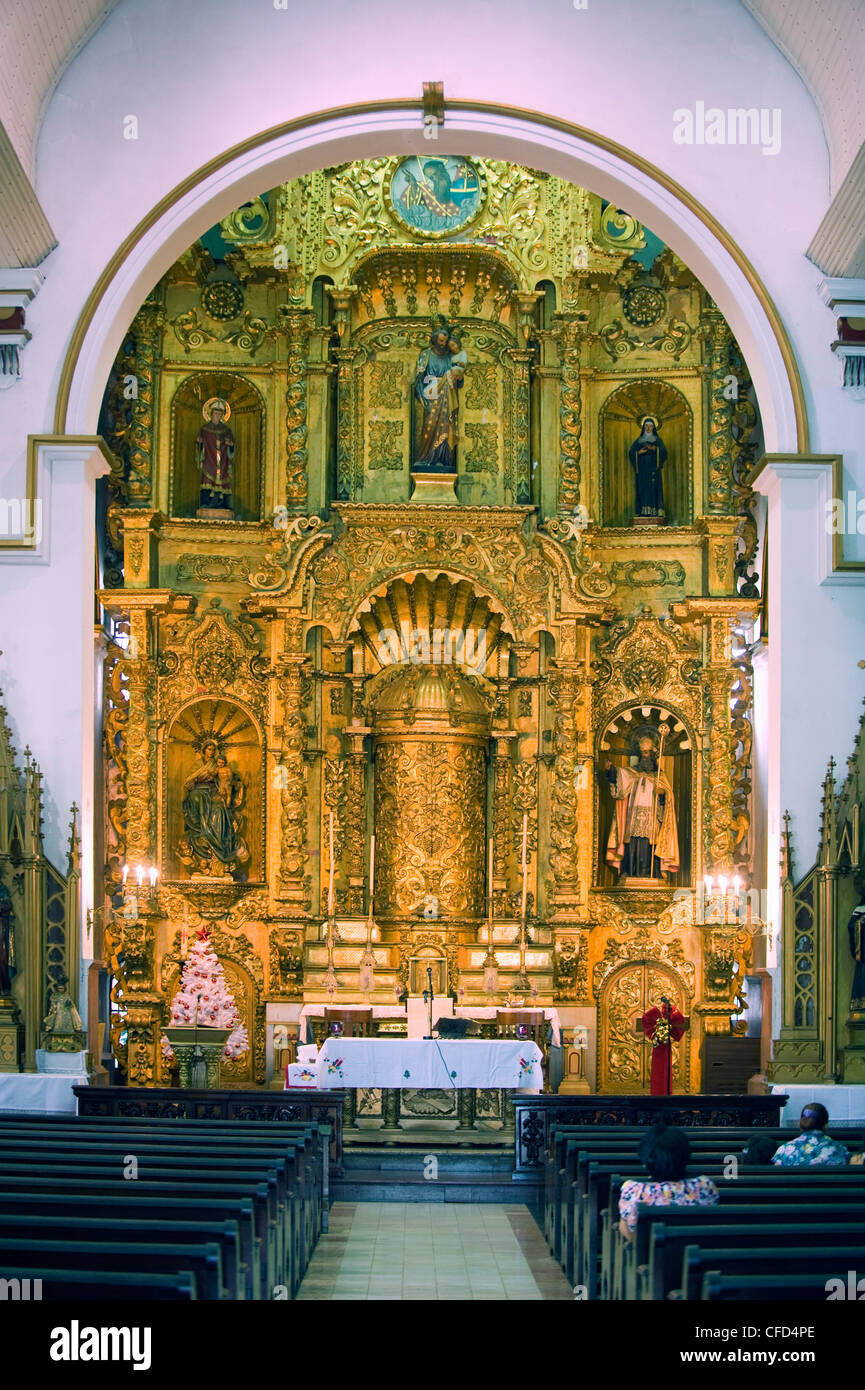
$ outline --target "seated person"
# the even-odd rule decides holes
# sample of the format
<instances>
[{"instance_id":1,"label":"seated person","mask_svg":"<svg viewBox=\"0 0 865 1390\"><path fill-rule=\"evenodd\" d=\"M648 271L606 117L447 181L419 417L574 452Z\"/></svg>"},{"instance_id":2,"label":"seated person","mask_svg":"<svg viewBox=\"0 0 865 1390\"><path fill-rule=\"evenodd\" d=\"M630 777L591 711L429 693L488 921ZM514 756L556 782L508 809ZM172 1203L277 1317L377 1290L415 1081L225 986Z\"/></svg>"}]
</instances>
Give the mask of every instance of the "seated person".
<instances>
[{"instance_id":1,"label":"seated person","mask_svg":"<svg viewBox=\"0 0 865 1390\"><path fill-rule=\"evenodd\" d=\"M773 1156L772 1163L777 1166L839 1166L849 1163L849 1153L845 1146L824 1133L829 1116L825 1107L817 1102L811 1102L803 1108L799 1122L800 1134L794 1139L780 1145Z\"/></svg>"},{"instance_id":2,"label":"seated person","mask_svg":"<svg viewBox=\"0 0 865 1390\"><path fill-rule=\"evenodd\" d=\"M743 1159L746 1164L756 1166L766 1166L771 1164L777 1147L777 1140L770 1134L756 1134L749 1139L742 1152Z\"/></svg>"},{"instance_id":3,"label":"seated person","mask_svg":"<svg viewBox=\"0 0 865 1390\"><path fill-rule=\"evenodd\" d=\"M849 1161L851 1165L861 1165L865 1164L865 1152L851 1153Z\"/></svg>"},{"instance_id":4,"label":"seated person","mask_svg":"<svg viewBox=\"0 0 865 1390\"><path fill-rule=\"evenodd\" d=\"M690 1155L690 1142L682 1129L657 1124L645 1135L640 1146L639 1155L649 1175L649 1181L629 1180L623 1184L619 1199L620 1231L624 1237L631 1238L637 1222L637 1208L639 1204L667 1206L715 1206L719 1200L719 1193L713 1181L705 1176L687 1178L685 1174Z\"/></svg>"}]
</instances>

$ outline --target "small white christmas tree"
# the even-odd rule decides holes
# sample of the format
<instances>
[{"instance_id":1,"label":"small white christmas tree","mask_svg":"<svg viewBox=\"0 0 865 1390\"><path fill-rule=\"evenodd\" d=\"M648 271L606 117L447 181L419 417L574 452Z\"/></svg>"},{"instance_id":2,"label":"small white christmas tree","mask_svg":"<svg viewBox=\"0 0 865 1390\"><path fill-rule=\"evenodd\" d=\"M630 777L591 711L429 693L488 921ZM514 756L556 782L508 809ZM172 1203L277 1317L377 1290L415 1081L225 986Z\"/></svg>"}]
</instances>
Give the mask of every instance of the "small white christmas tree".
<instances>
[{"instance_id":1,"label":"small white christmas tree","mask_svg":"<svg viewBox=\"0 0 865 1390\"><path fill-rule=\"evenodd\" d=\"M249 1050L249 1040L233 998L226 985L223 968L209 944L208 931L205 926L198 934L183 968L179 989L172 1002L169 1027L188 1026L200 1026L232 1029L222 1054L225 1060L234 1060ZM166 1036L162 1037L162 1054L168 1061L175 1056Z\"/></svg>"}]
</instances>

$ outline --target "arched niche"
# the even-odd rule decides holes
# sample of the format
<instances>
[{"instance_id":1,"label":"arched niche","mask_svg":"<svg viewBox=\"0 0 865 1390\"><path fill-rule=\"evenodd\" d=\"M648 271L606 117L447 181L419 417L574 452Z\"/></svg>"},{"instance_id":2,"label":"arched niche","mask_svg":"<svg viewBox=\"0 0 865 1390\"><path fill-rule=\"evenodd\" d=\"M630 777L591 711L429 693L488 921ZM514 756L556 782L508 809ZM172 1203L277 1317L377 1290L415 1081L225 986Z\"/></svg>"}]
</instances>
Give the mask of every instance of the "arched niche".
<instances>
[{"instance_id":1,"label":"arched niche","mask_svg":"<svg viewBox=\"0 0 865 1390\"><path fill-rule=\"evenodd\" d=\"M163 876L169 880L219 881L240 883L259 882L263 877L263 752L260 732L249 714L234 701L206 697L186 705L177 713L169 728L166 745L163 844Z\"/></svg>"},{"instance_id":2,"label":"arched niche","mask_svg":"<svg viewBox=\"0 0 865 1390\"><path fill-rule=\"evenodd\" d=\"M616 826L618 842L628 829L616 824L618 806L612 795L606 766L609 761L615 768L638 769L640 739L651 738L655 762L660 752L660 768L672 789L679 857L679 871L660 874L656 865L652 867L659 886L677 887L688 886L692 882L694 838L695 741L685 721L668 706L655 703L636 702L620 710L606 721L598 738L596 751L599 797L598 817L597 882L600 887L635 886L634 880L642 877L628 873L631 867L626 857L619 869L610 863L611 832ZM660 731L665 730L662 745Z\"/></svg>"},{"instance_id":3,"label":"arched niche","mask_svg":"<svg viewBox=\"0 0 865 1390\"><path fill-rule=\"evenodd\" d=\"M634 474L628 450L641 433L641 422L648 414L658 420L658 432L667 449L667 459L663 469L663 487L666 512L664 525L689 525L693 517L693 417L690 405L682 393L664 380L641 378L620 386L607 397L601 409L600 430L601 462L601 516L603 524L609 526L630 526L635 521L635 497Z\"/></svg>"},{"instance_id":4,"label":"arched niche","mask_svg":"<svg viewBox=\"0 0 865 1390\"><path fill-rule=\"evenodd\" d=\"M206 371L186 378L175 392L171 405L169 513L177 517L194 517L199 505L200 478L197 459L196 440L204 422L203 407L208 400L218 396L227 401L231 412L228 424L235 437L235 452L233 466L232 506L236 519L242 521L259 521L262 514L262 467L265 433L265 404L258 390L243 377L234 372Z\"/></svg>"}]
</instances>

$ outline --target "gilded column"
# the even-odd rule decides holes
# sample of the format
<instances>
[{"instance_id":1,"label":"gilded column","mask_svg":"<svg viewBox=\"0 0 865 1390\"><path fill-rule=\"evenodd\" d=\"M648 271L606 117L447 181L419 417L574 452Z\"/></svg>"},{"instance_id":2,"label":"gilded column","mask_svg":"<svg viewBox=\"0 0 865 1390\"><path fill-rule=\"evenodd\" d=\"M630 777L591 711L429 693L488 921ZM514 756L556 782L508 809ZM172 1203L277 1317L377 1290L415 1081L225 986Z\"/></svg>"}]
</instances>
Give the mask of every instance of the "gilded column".
<instances>
[{"instance_id":1,"label":"gilded column","mask_svg":"<svg viewBox=\"0 0 865 1390\"><path fill-rule=\"evenodd\" d=\"M336 353L338 375L337 380L337 499L342 500L354 500L361 494L363 487L363 468L357 419L358 405L358 374L363 358L362 350L355 348L339 348Z\"/></svg>"},{"instance_id":2,"label":"gilded column","mask_svg":"<svg viewBox=\"0 0 865 1390\"><path fill-rule=\"evenodd\" d=\"M277 684L283 712L279 785L281 806L280 811L281 841L280 874L280 898L289 901L300 911L308 910L308 886L306 881L308 800L307 791L308 767L305 756L307 744L306 720L303 713L308 658L302 654L289 654L279 658Z\"/></svg>"},{"instance_id":3,"label":"gilded column","mask_svg":"<svg viewBox=\"0 0 865 1390\"><path fill-rule=\"evenodd\" d=\"M155 678L153 659L153 620L146 607L136 605L129 608L130 635L127 655L123 665L127 678L128 710L125 735L126 769L126 855L133 869L140 864L155 863L155 823L156 808L154 792L151 727L154 716Z\"/></svg>"},{"instance_id":4,"label":"gilded column","mask_svg":"<svg viewBox=\"0 0 865 1390\"><path fill-rule=\"evenodd\" d=\"M308 455L308 403L307 360L309 336L314 324L314 316L311 310L304 308L302 296L292 295L289 304L281 307L280 311L286 334L287 351L286 420L287 444L286 475L286 504L288 508L300 511L306 510L309 492L307 471Z\"/></svg>"},{"instance_id":5,"label":"gilded column","mask_svg":"<svg viewBox=\"0 0 865 1390\"><path fill-rule=\"evenodd\" d=\"M588 316L584 313L562 313L555 316L557 338L561 362L561 377L559 419L559 465L558 514L572 514L580 503L582 411L581 356Z\"/></svg>"},{"instance_id":6,"label":"gilded column","mask_svg":"<svg viewBox=\"0 0 865 1390\"><path fill-rule=\"evenodd\" d=\"M135 394L132 400L132 422L130 434L128 498L134 504L143 505L152 499L152 471L153 437L156 403L155 399L157 370L161 355L164 309L158 299L151 295L145 302L134 319L131 331L134 341Z\"/></svg>"},{"instance_id":7,"label":"gilded column","mask_svg":"<svg viewBox=\"0 0 865 1390\"><path fill-rule=\"evenodd\" d=\"M704 834L704 871L714 875L720 871L729 875L733 872L734 834L732 820L733 767L732 762L730 720L731 693L735 672L728 667L710 669L708 674L709 724L706 756ZM712 628L725 626L724 620L716 619L711 622ZM719 635L713 632L713 640Z\"/></svg>"},{"instance_id":8,"label":"gilded column","mask_svg":"<svg viewBox=\"0 0 865 1390\"><path fill-rule=\"evenodd\" d=\"M494 731L493 807L494 871L494 891L497 896L507 891L507 867L511 849L512 817L512 801L511 792L512 770L509 743L514 736L511 732L504 734ZM496 902L496 913L507 913L507 907L500 900Z\"/></svg>"},{"instance_id":9,"label":"gilded column","mask_svg":"<svg viewBox=\"0 0 865 1390\"><path fill-rule=\"evenodd\" d=\"M363 747L363 736L370 730L351 730L353 749L346 760L348 773L348 791L346 807L346 871L349 885L348 898L348 911L354 914L362 914L367 906L364 899L367 869L366 832L366 782L368 759Z\"/></svg>"},{"instance_id":10,"label":"gilded column","mask_svg":"<svg viewBox=\"0 0 865 1390\"><path fill-rule=\"evenodd\" d=\"M513 499L518 505L531 503L530 369L535 353L526 349L507 349L507 355L513 363L513 422L511 483Z\"/></svg>"},{"instance_id":11,"label":"gilded column","mask_svg":"<svg viewBox=\"0 0 865 1390\"><path fill-rule=\"evenodd\" d=\"M579 763L578 714L581 697L582 667L577 662L555 661L552 665L550 696L555 705L553 732L553 749L555 761L553 766L550 825L550 863L555 885L555 918L576 916L579 906L579 877L576 796L576 787Z\"/></svg>"},{"instance_id":12,"label":"gilded column","mask_svg":"<svg viewBox=\"0 0 865 1390\"><path fill-rule=\"evenodd\" d=\"M716 308L705 310L700 320L707 348L708 389L708 491L704 510L710 513L728 513L732 506L733 469L732 460L733 441L732 436L733 403L731 396L730 346L732 339L729 329L723 317Z\"/></svg>"}]
</instances>

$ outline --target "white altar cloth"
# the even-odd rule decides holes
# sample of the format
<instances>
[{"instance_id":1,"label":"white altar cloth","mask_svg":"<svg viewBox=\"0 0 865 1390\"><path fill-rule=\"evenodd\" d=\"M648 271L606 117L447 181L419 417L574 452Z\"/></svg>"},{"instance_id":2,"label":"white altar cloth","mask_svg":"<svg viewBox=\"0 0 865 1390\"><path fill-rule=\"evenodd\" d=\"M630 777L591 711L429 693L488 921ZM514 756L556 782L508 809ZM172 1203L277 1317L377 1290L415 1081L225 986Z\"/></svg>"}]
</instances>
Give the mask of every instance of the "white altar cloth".
<instances>
[{"instance_id":1,"label":"white altar cloth","mask_svg":"<svg viewBox=\"0 0 865 1390\"><path fill-rule=\"evenodd\" d=\"M349 1087L387 1088L472 1088L540 1091L543 1084L541 1053L535 1043L510 1040L413 1040L397 1038L338 1038L328 1037L319 1054L318 1074L319 1088L326 1089Z\"/></svg>"},{"instance_id":2,"label":"white altar cloth","mask_svg":"<svg viewBox=\"0 0 865 1390\"><path fill-rule=\"evenodd\" d=\"M72 1086L89 1084L87 1074L1 1073L0 1078L0 1111L14 1111L34 1113L63 1112L73 1114L77 1113L77 1102Z\"/></svg>"}]
</instances>

